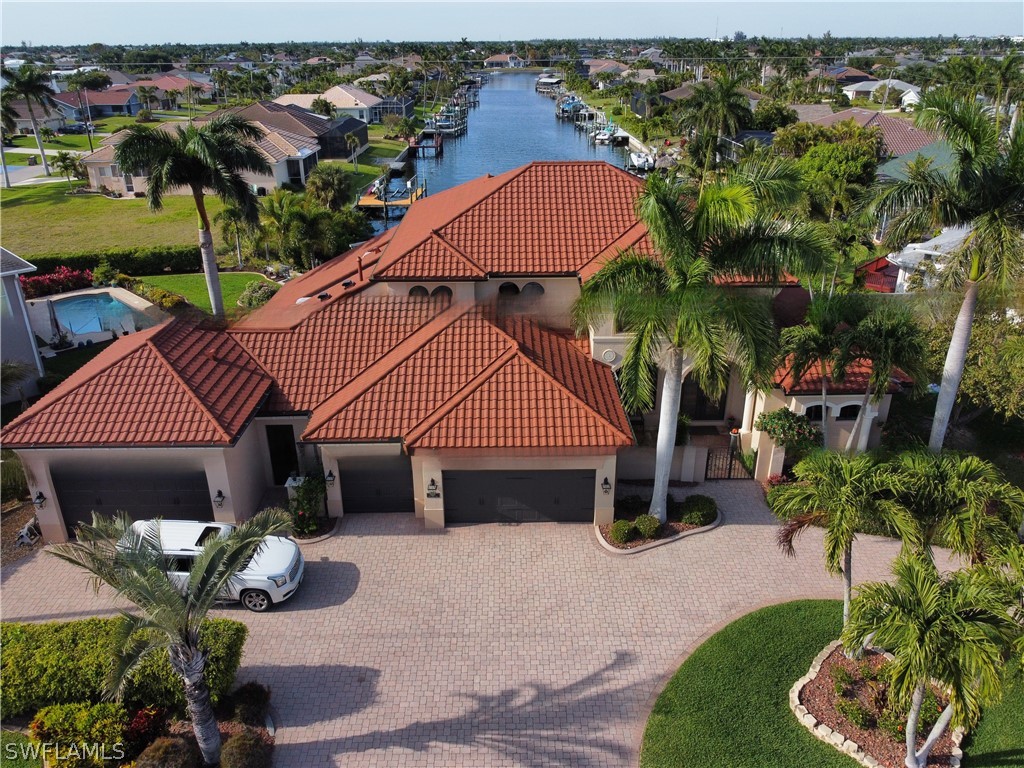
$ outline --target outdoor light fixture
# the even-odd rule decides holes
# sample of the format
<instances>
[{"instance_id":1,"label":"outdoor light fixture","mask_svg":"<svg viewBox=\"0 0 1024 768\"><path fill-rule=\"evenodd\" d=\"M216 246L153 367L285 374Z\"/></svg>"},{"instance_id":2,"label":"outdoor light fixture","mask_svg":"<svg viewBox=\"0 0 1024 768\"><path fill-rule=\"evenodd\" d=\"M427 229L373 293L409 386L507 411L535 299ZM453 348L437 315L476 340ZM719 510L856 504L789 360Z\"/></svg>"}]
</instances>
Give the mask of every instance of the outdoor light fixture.
<instances>
[{"instance_id":1,"label":"outdoor light fixture","mask_svg":"<svg viewBox=\"0 0 1024 768\"><path fill-rule=\"evenodd\" d=\"M438 488L435 478L431 478L427 486L427 490L430 492L437 492Z\"/></svg>"},{"instance_id":2,"label":"outdoor light fixture","mask_svg":"<svg viewBox=\"0 0 1024 768\"><path fill-rule=\"evenodd\" d=\"M329 471L325 477L325 482L328 487L333 487L336 479L333 470L329 470Z\"/></svg>"},{"instance_id":3,"label":"outdoor light fixture","mask_svg":"<svg viewBox=\"0 0 1024 768\"><path fill-rule=\"evenodd\" d=\"M216 494L213 499L214 504L219 508L223 507L226 498L223 493L222 490L218 490Z\"/></svg>"},{"instance_id":4,"label":"outdoor light fixture","mask_svg":"<svg viewBox=\"0 0 1024 768\"><path fill-rule=\"evenodd\" d=\"M42 491L39 491L33 500L33 504L35 505L37 509L41 509L45 507L47 497L44 495Z\"/></svg>"},{"instance_id":5,"label":"outdoor light fixture","mask_svg":"<svg viewBox=\"0 0 1024 768\"><path fill-rule=\"evenodd\" d=\"M601 487L604 494L609 494L611 489L611 485L608 478L606 476L602 482Z\"/></svg>"}]
</instances>

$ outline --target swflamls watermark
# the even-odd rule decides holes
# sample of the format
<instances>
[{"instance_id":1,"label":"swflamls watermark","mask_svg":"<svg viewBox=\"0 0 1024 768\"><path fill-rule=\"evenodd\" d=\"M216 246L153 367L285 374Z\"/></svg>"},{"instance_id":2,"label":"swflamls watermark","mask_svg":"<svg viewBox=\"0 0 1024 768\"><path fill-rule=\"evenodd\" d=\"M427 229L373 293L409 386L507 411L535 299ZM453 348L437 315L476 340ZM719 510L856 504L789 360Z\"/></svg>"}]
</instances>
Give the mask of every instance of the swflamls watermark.
<instances>
[{"instance_id":1,"label":"swflamls watermark","mask_svg":"<svg viewBox=\"0 0 1024 768\"><path fill-rule=\"evenodd\" d=\"M27 742L20 743L9 742L4 744L3 757L7 760L45 760L48 765L59 765L62 761L73 760L90 760L94 762L121 761L126 758L126 751L123 743L117 742L112 744L96 743Z\"/></svg>"}]
</instances>

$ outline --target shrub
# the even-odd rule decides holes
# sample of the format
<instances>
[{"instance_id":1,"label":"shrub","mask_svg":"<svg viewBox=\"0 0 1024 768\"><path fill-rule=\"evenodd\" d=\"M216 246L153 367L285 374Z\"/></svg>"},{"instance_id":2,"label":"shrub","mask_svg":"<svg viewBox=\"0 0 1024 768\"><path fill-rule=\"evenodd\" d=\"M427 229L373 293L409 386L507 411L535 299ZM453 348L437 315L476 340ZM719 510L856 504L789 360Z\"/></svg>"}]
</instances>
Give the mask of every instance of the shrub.
<instances>
[{"instance_id":1,"label":"shrub","mask_svg":"<svg viewBox=\"0 0 1024 768\"><path fill-rule=\"evenodd\" d=\"M95 285L108 285L112 283L117 279L118 275L117 271L111 266L109 260L105 257L103 257L96 268L92 272L93 281Z\"/></svg>"},{"instance_id":2,"label":"shrub","mask_svg":"<svg viewBox=\"0 0 1024 768\"><path fill-rule=\"evenodd\" d=\"M628 543L633 538L634 532L634 526L632 522L627 520L617 520L612 524L609 535L612 542L620 545Z\"/></svg>"},{"instance_id":3,"label":"shrub","mask_svg":"<svg viewBox=\"0 0 1024 768\"><path fill-rule=\"evenodd\" d=\"M137 113L136 118L138 122L147 122L152 121L153 117L151 109L146 108L141 108Z\"/></svg>"},{"instance_id":4,"label":"shrub","mask_svg":"<svg viewBox=\"0 0 1024 768\"><path fill-rule=\"evenodd\" d=\"M899 711L893 707L886 707L879 715L877 719L877 726L888 734L895 740L901 743L905 738L906 713Z\"/></svg>"},{"instance_id":5,"label":"shrub","mask_svg":"<svg viewBox=\"0 0 1024 768\"><path fill-rule=\"evenodd\" d=\"M644 499L638 495L629 495L615 501L615 512L622 517L634 517L649 508L649 500Z\"/></svg>"},{"instance_id":6,"label":"shrub","mask_svg":"<svg viewBox=\"0 0 1024 768\"><path fill-rule=\"evenodd\" d=\"M22 733L15 731L2 730L0 734L0 764L5 768L43 768L42 760L38 755L38 745L33 744L29 737Z\"/></svg>"},{"instance_id":7,"label":"shrub","mask_svg":"<svg viewBox=\"0 0 1024 768\"><path fill-rule=\"evenodd\" d=\"M849 699L840 697L835 702L836 712L858 728L865 729L871 727L874 718L868 710L855 699Z\"/></svg>"},{"instance_id":8,"label":"shrub","mask_svg":"<svg viewBox=\"0 0 1024 768\"><path fill-rule=\"evenodd\" d=\"M821 445L822 435L820 429L813 425L804 414L797 414L786 408L781 408L774 411L761 413L756 421L754 426L756 430L766 432L776 444L794 453L799 454L805 453Z\"/></svg>"},{"instance_id":9,"label":"shrub","mask_svg":"<svg viewBox=\"0 0 1024 768\"><path fill-rule=\"evenodd\" d=\"M29 299L92 287L93 281L92 273L88 270L76 270L65 267L59 267L49 274L33 276L20 276L20 281L25 298Z\"/></svg>"},{"instance_id":10,"label":"shrub","mask_svg":"<svg viewBox=\"0 0 1024 768\"><path fill-rule=\"evenodd\" d=\"M37 268L36 276L44 276L57 271L62 267L80 270L94 270L99 264L101 259L106 259L110 266L119 272L134 276L162 273L166 270L176 273L195 272L201 270L201 259L198 245L178 245L147 248L113 249L109 250L43 254L32 257L32 262Z\"/></svg>"},{"instance_id":11,"label":"shrub","mask_svg":"<svg viewBox=\"0 0 1024 768\"><path fill-rule=\"evenodd\" d=\"M278 285L262 280L254 280L246 285L238 300L238 305L249 308L255 308L261 306L271 299L279 289Z\"/></svg>"},{"instance_id":12,"label":"shrub","mask_svg":"<svg viewBox=\"0 0 1024 768\"><path fill-rule=\"evenodd\" d=\"M112 643L118 619L88 619L79 621L36 624L0 623L0 643L3 649L0 666L3 682L0 692L0 705L5 717L15 717L49 705L84 701L97 702L103 697L105 678L115 653ZM224 619L209 619L202 626L200 637L209 654L206 667L206 679L214 704L233 686L247 633L247 627L240 622ZM165 651L149 654L136 670L126 685L124 700L128 707L157 706L176 712L184 712L185 702L181 680L172 671Z\"/></svg>"},{"instance_id":13,"label":"shrub","mask_svg":"<svg viewBox=\"0 0 1024 768\"><path fill-rule=\"evenodd\" d=\"M324 513L324 499L326 495L326 486L323 471L310 473L295 489L295 495L289 502L289 512L292 522L292 529L297 536L311 536L317 532L319 525L319 519Z\"/></svg>"},{"instance_id":14,"label":"shrub","mask_svg":"<svg viewBox=\"0 0 1024 768\"><path fill-rule=\"evenodd\" d=\"M2 455L2 460L0 460L0 496L5 500L22 499L28 496L28 487L23 467L19 458L13 451L4 449Z\"/></svg>"},{"instance_id":15,"label":"shrub","mask_svg":"<svg viewBox=\"0 0 1024 768\"><path fill-rule=\"evenodd\" d=\"M271 692L267 687L256 682L249 682L242 685L232 694L235 702L234 713L235 719L245 724L261 727L265 725L265 719L269 705Z\"/></svg>"},{"instance_id":16,"label":"shrub","mask_svg":"<svg viewBox=\"0 0 1024 768\"><path fill-rule=\"evenodd\" d=\"M269 745L256 733L249 729L247 729L229 738L222 748L220 768L271 768L271 751Z\"/></svg>"},{"instance_id":17,"label":"shrub","mask_svg":"<svg viewBox=\"0 0 1024 768\"><path fill-rule=\"evenodd\" d=\"M676 518L679 522L700 527L709 525L716 519L718 510L717 504L713 498L703 495L695 494L685 498L674 510Z\"/></svg>"},{"instance_id":18,"label":"shrub","mask_svg":"<svg viewBox=\"0 0 1024 768\"><path fill-rule=\"evenodd\" d=\"M139 755L135 763L135 768L197 768L200 762L200 757L197 747L191 742L185 739L176 737L162 737L157 739Z\"/></svg>"},{"instance_id":19,"label":"shrub","mask_svg":"<svg viewBox=\"0 0 1024 768\"><path fill-rule=\"evenodd\" d=\"M661 527L661 524L657 517L649 514L642 514L636 518L634 525L641 538L652 539L656 537Z\"/></svg>"},{"instance_id":20,"label":"shrub","mask_svg":"<svg viewBox=\"0 0 1024 768\"><path fill-rule=\"evenodd\" d=\"M77 703L49 706L40 710L30 724L31 733L35 741L53 745L51 755L56 759L50 761L69 768L81 766L99 766L110 760L124 758L124 737L127 724L127 715L122 705L110 703L96 704Z\"/></svg>"},{"instance_id":21,"label":"shrub","mask_svg":"<svg viewBox=\"0 0 1024 768\"><path fill-rule=\"evenodd\" d=\"M611 114L615 116L619 116L623 114L623 109L619 106L614 106L611 110Z\"/></svg>"},{"instance_id":22,"label":"shrub","mask_svg":"<svg viewBox=\"0 0 1024 768\"><path fill-rule=\"evenodd\" d=\"M126 752L130 755L137 755L164 732L166 725L166 715L162 709L155 707L147 707L137 711L131 719L125 732Z\"/></svg>"},{"instance_id":23,"label":"shrub","mask_svg":"<svg viewBox=\"0 0 1024 768\"><path fill-rule=\"evenodd\" d=\"M834 666L829 673L834 684L835 693L842 694L847 688L853 684L854 680L853 676L846 668L839 666Z\"/></svg>"},{"instance_id":24,"label":"shrub","mask_svg":"<svg viewBox=\"0 0 1024 768\"><path fill-rule=\"evenodd\" d=\"M188 302L183 296L170 292L158 287L152 286L140 281L135 281L132 290L138 295L146 299L161 309L169 312L182 307L187 306Z\"/></svg>"}]
</instances>

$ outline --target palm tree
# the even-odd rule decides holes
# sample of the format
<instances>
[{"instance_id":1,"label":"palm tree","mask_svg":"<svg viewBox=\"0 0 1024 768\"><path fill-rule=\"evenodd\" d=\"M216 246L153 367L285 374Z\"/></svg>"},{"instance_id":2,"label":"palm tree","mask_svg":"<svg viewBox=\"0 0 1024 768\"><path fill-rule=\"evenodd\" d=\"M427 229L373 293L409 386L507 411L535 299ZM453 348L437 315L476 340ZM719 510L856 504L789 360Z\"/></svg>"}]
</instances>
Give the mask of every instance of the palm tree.
<instances>
[{"instance_id":1,"label":"palm tree","mask_svg":"<svg viewBox=\"0 0 1024 768\"><path fill-rule=\"evenodd\" d=\"M800 382L811 369L817 369L821 386L821 425L823 446L828 448L828 388L829 376L834 374L850 328L854 327L866 314L863 298L858 294L835 294L830 296L818 295L811 301L804 323L784 329L782 333L783 354L795 380Z\"/></svg>"},{"instance_id":2,"label":"palm tree","mask_svg":"<svg viewBox=\"0 0 1024 768\"><path fill-rule=\"evenodd\" d=\"M946 547L973 563L984 561L994 552L1016 543L1016 532L1024 518L1024 490L1008 482L993 464L976 456L945 452L937 455L926 451L911 451L899 455L892 464L893 471L899 475L902 490L899 497L903 504L913 515L921 531L920 537L924 546L936 545Z\"/></svg>"},{"instance_id":3,"label":"palm tree","mask_svg":"<svg viewBox=\"0 0 1024 768\"><path fill-rule=\"evenodd\" d=\"M301 204L301 196L278 187L267 197L261 201L260 210L260 221L268 237L277 241L277 258L283 261L287 258L288 233L292 211Z\"/></svg>"},{"instance_id":4,"label":"palm tree","mask_svg":"<svg viewBox=\"0 0 1024 768\"><path fill-rule=\"evenodd\" d=\"M215 69L211 74L211 76L217 91L225 102L227 101L229 89L233 76L229 71L222 69Z\"/></svg>"},{"instance_id":5,"label":"palm tree","mask_svg":"<svg viewBox=\"0 0 1024 768\"><path fill-rule=\"evenodd\" d=\"M264 136L258 127L233 114L228 114L201 125L177 126L170 132L137 124L127 129L127 136L115 147L115 160L127 173L148 174L147 198L152 211L161 209L164 194L171 189L186 187L191 190L199 220L199 238L204 270L214 316L220 320L225 316L209 219L204 200L205 190L210 190L226 203L233 203L244 211L247 220L254 221L258 218L257 200L250 186L242 176L245 172L264 174L271 172L269 165L253 143Z\"/></svg>"},{"instance_id":6,"label":"palm tree","mask_svg":"<svg viewBox=\"0 0 1024 768\"><path fill-rule=\"evenodd\" d=\"M829 573L844 575L844 625L850 618L852 579L852 546L860 526L866 521L881 521L895 530L906 543L917 542L917 531L909 514L903 507L891 500L892 491L899 486L899 476L870 454L861 454L851 457L824 450L812 452L794 466L796 482L778 486L770 492L769 499L773 512L784 520L778 534L778 542L787 554L794 555L794 543L799 534L812 525L824 526L825 563Z\"/></svg>"},{"instance_id":7,"label":"palm tree","mask_svg":"<svg viewBox=\"0 0 1024 768\"><path fill-rule=\"evenodd\" d=\"M171 105L171 110L176 110L180 105L178 101L182 94L182 91L175 89L170 89L165 92L166 97Z\"/></svg>"},{"instance_id":8,"label":"palm tree","mask_svg":"<svg viewBox=\"0 0 1024 768\"><path fill-rule=\"evenodd\" d=\"M33 105L37 105L46 114L50 114L51 97L56 94L49 82L49 76L33 64L24 64L16 69L0 68L0 74L7 82L5 89L9 90L19 98L24 99L42 160L45 175L50 176L51 174Z\"/></svg>"},{"instance_id":9,"label":"palm tree","mask_svg":"<svg viewBox=\"0 0 1024 768\"><path fill-rule=\"evenodd\" d=\"M870 363L870 369L861 406L847 441L845 452L852 454L865 419L865 414L869 403L879 403L886 393L897 369L908 375L912 381L915 394L924 393L927 378L925 363L927 351L921 331L906 308L889 304L883 304L876 307L850 331L840 352L835 372L838 380L844 379L848 367L855 361Z\"/></svg>"},{"instance_id":10,"label":"palm tree","mask_svg":"<svg viewBox=\"0 0 1024 768\"><path fill-rule=\"evenodd\" d=\"M631 411L647 410L653 406L657 364L664 368L655 480L650 513L665 522L669 474L680 405L683 375L689 362L691 376L709 397L721 396L727 388L732 361L738 365L743 381L760 390L770 386L777 340L766 297L751 296L723 285L723 278L740 273L771 281L796 262L809 262L819 258L824 245L815 228L768 215L762 201L779 200L797 191L788 179L778 179L775 166L760 166L739 170L731 177L699 183L689 180L672 184L656 174L650 175L637 202L637 215L647 228L657 254L626 252L611 260L584 285L572 313L579 334L611 314L617 324L631 333L619 376L624 405Z\"/></svg>"},{"instance_id":11,"label":"palm tree","mask_svg":"<svg viewBox=\"0 0 1024 768\"><path fill-rule=\"evenodd\" d=\"M227 240L233 237L235 242L238 267L241 269L243 265L241 242L242 234L252 228L253 224L247 217L245 211L237 205L229 203L222 208L214 217L213 221L220 224L222 237Z\"/></svg>"},{"instance_id":12,"label":"palm tree","mask_svg":"<svg viewBox=\"0 0 1024 768\"><path fill-rule=\"evenodd\" d=\"M156 94L157 88L154 86L141 86L136 89L137 95L147 109L150 109L152 104L156 99Z\"/></svg>"},{"instance_id":13,"label":"palm tree","mask_svg":"<svg viewBox=\"0 0 1024 768\"><path fill-rule=\"evenodd\" d=\"M346 145L350 152L350 160L353 164L355 173L358 173L358 151L361 146L361 142L358 136L354 132L350 132L345 135L345 138Z\"/></svg>"},{"instance_id":14,"label":"palm tree","mask_svg":"<svg viewBox=\"0 0 1024 768\"><path fill-rule=\"evenodd\" d=\"M307 178L306 191L307 197L323 207L331 211L340 211L349 201L352 195L352 177L346 169L337 163L319 163L310 173Z\"/></svg>"},{"instance_id":15,"label":"palm tree","mask_svg":"<svg viewBox=\"0 0 1024 768\"><path fill-rule=\"evenodd\" d=\"M315 267L331 256L334 251L335 241L334 216L331 211L320 207L307 197L301 205L294 206L289 212L287 226L287 236L298 256L297 266L307 270Z\"/></svg>"},{"instance_id":16,"label":"palm tree","mask_svg":"<svg viewBox=\"0 0 1024 768\"><path fill-rule=\"evenodd\" d=\"M738 77L722 76L714 78L710 83L699 83L694 87L692 95L684 101L680 115L680 121L683 127L694 130L702 140L707 143L708 149L705 168L710 166L711 157L717 150L718 143L727 135L733 135L753 120L747 97L740 91L741 81ZM711 141L712 134L716 140Z\"/></svg>"},{"instance_id":17,"label":"palm tree","mask_svg":"<svg viewBox=\"0 0 1024 768\"><path fill-rule=\"evenodd\" d=\"M998 699L1002 690L1005 662L1015 643L1021 644L1024 627L1014 594L1006 579L988 568L976 567L942 576L930 558L921 554L899 558L893 567L894 583L869 583L860 587L842 637L845 647L860 647L870 642L894 654L889 666L891 695L908 710L905 767L925 768L934 745L950 725L967 726L978 720L982 707ZM949 702L918 749L918 725L925 692L934 681L949 695Z\"/></svg>"},{"instance_id":18,"label":"palm tree","mask_svg":"<svg viewBox=\"0 0 1024 768\"><path fill-rule=\"evenodd\" d=\"M55 169L65 176L68 182L70 191L73 191L72 176L78 172L80 167L80 162L78 158L70 152L66 151L58 151L53 164Z\"/></svg>"},{"instance_id":19,"label":"palm tree","mask_svg":"<svg viewBox=\"0 0 1024 768\"><path fill-rule=\"evenodd\" d=\"M0 92L0 128L2 132L0 136L0 164L3 168L4 187L8 189L12 188L6 162L6 155L4 149L4 145L7 139L7 134L13 134L17 128L17 112L14 106L16 95L13 91L6 89Z\"/></svg>"},{"instance_id":20,"label":"palm tree","mask_svg":"<svg viewBox=\"0 0 1024 768\"><path fill-rule=\"evenodd\" d=\"M91 123L92 116L90 110L86 108L87 96L84 103L82 94L87 90L99 91L109 87L113 83L106 73L99 71L83 71L75 74L68 78L67 84L68 89L77 93L80 111L86 123ZM91 152L94 148L92 132L87 129L86 133Z\"/></svg>"},{"instance_id":21,"label":"palm tree","mask_svg":"<svg viewBox=\"0 0 1024 768\"><path fill-rule=\"evenodd\" d=\"M318 97L311 102L310 109L314 112L328 118L332 118L334 115L334 105L326 99L322 97Z\"/></svg>"},{"instance_id":22,"label":"palm tree","mask_svg":"<svg viewBox=\"0 0 1024 768\"><path fill-rule=\"evenodd\" d=\"M955 169L949 176L924 165L908 166L908 179L882 182L876 210L884 217L891 217L888 239L894 243L907 243L924 231L940 226L968 226L972 229L962 245L950 258L942 272L943 284L963 290L963 300L945 362L929 443L932 452L941 451L962 377L981 283L989 283L997 289L1007 289L1024 279L1024 217L1021 212L1020 191L1024 186L1024 125L1018 125L1005 141L1001 141L991 111L973 100L961 100L947 90L936 90L924 93L916 120L921 127L940 131L955 152Z\"/></svg>"},{"instance_id":23,"label":"palm tree","mask_svg":"<svg viewBox=\"0 0 1024 768\"><path fill-rule=\"evenodd\" d=\"M35 367L24 362L11 359L3 359L0 363L0 395L6 396L14 391L15 386L25 379L35 371Z\"/></svg>"},{"instance_id":24,"label":"palm tree","mask_svg":"<svg viewBox=\"0 0 1024 768\"><path fill-rule=\"evenodd\" d=\"M204 675L208 652L200 643L200 630L210 609L221 597L231 580L260 549L267 537L287 533L290 518L281 510L264 510L237 527L226 537L208 539L196 557L184 595L172 582L155 525L143 532L132 528L132 521L124 512L114 519L93 515L93 523L77 526L77 541L53 546L52 555L92 573L95 590L105 584L140 610L138 614L123 612L113 641L118 654L108 679L108 691L117 696L134 669L152 652L166 649L172 669L182 681L187 707L199 747L206 764L214 765L220 761L220 736Z\"/></svg>"},{"instance_id":25,"label":"palm tree","mask_svg":"<svg viewBox=\"0 0 1024 768\"><path fill-rule=\"evenodd\" d=\"M996 131L1000 130L1001 120L1004 113L1009 114L1011 105L1020 95L1024 87L1024 56L1018 51L1010 51L999 60L989 59L987 63L989 74L989 90L993 100L994 107L996 111Z\"/></svg>"}]
</instances>

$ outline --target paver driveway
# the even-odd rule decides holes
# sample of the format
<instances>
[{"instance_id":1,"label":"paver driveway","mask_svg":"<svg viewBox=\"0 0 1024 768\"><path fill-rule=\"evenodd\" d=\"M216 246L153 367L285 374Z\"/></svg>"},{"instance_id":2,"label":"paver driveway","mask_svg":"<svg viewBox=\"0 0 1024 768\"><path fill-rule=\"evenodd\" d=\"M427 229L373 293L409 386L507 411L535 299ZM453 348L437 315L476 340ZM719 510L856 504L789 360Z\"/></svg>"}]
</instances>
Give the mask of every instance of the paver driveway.
<instances>
[{"instance_id":1,"label":"paver driveway","mask_svg":"<svg viewBox=\"0 0 1024 768\"><path fill-rule=\"evenodd\" d=\"M820 531L805 533L795 558L784 557L774 544L775 527L753 482L707 483L700 491L718 497L726 522L716 530L630 557L612 556L599 547L588 524L471 525L428 534L414 518L401 515L349 516L338 537L305 547L307 580L291 603L263 616L233 606L217 613L245 621L252 628L239 680L255 678L271 686L280 724L275 765L285 768L316 766L635 766L639 741L652 699L687 650L708 631L763 604L811 596L841 597L841 583L824 574ZM40 552L4 570L2 583L4 620L66 619L111 613L112 600L87 589L85 575ZM857 580L883 578L898 548L892 541L867 537L856 545L854 567Z\"/></svg>"}]
</instances>

